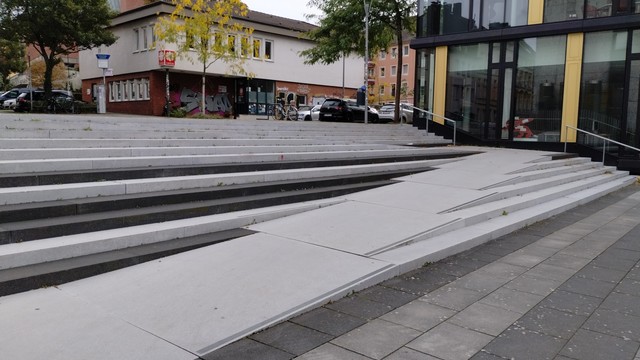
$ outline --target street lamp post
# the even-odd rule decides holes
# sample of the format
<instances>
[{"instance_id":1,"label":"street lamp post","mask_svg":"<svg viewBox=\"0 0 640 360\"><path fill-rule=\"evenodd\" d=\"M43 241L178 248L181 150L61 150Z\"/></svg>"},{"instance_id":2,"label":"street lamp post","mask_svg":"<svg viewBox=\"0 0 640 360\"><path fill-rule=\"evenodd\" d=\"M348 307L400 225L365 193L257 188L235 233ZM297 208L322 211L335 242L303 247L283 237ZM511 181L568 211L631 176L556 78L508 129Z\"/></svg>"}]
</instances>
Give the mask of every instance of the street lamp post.
<instances>
[{"instance_id":1,"label":"street lamp post","mask_svg":"<svg viewBox=\"0 0 640 360\"><path fill-rule=\"evenodd\" d=\"M367 0L363 0L364 4L365 18L365 51L364 58L365 62L364 67L364 96L365 100L364 119L364 123L367 124L368 122L368 70L369 54L368 41L369 21L369 17L370 3L367 3Z\"/></svg>"}]
</instances>

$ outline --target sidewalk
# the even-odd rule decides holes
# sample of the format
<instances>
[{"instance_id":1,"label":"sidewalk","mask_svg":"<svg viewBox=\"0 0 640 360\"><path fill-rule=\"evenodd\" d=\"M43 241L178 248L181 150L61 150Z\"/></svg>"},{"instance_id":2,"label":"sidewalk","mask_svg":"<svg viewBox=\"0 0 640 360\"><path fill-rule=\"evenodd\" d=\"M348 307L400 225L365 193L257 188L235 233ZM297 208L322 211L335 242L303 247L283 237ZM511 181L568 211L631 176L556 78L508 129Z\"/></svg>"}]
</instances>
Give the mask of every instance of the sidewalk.
<instances>
[{"instance_id":1,"label":"sidewalk","mask_svg":"<svg viewBox=\"0 0 640 360\"><path fill-rule=\"evenodd\" d=\"M632 185L575 209L436 263L397 277L306 313L203 356L205 360L224 359L338 359L342 360L387 359L421 360L434 359L595 359L640 359L640 186Z\"/></svg>"}]
</instances>

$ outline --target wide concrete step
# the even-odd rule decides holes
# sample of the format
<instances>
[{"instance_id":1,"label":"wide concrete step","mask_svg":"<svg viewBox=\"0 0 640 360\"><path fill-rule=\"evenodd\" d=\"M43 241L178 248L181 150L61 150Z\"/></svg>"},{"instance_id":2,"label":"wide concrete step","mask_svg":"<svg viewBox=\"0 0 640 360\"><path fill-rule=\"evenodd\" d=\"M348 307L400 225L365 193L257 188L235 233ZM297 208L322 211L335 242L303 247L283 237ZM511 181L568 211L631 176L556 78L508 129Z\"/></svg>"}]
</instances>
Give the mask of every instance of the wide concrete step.
<instances>
[{"instance_id":1,"label":"wide concrete step","mask_svg":"<svg viewBox=\"0 0 640 360\"><path fill-rule=\"evenodd\" d=\"M347 166L334 166L322 168L311 168L232 173L158 178L108 181L89 183L76 183L52 185L0 188L0 205L26 204L28 203L67 200L96 197L150 193L165 191L219 187L230 185L319 178L319 177L344 176L359 174L406 171L426 171L437 165L452 161L446 159L440 160L402 161L393 163L371 164Z\"/></svg>"},{"instance_id":2,"label":"wide concrete step","mask_svg":"<svg viewBox=\"0 0 640 360\"><path fill-rule=\"evenodd\" d=\"M0 161L0 174L8 175L15 174L90 171L112 169L123 170L133 168L150 168L197 166L202 166L224 164L251 164L268 163L311 162L315 161L327 163L332 160L367 159L376 162L372 159L388 159L392 161L401 161L403 157L408 158L413 157L427 159L463 156L474 153L453 149L437 149L403 148L374 150L287 152L257 153L239 153L207 155L153 156L81 158L59 158L26 160L8 160Z\"/></svg>"},{"instance_id":3,"label":"wide concrete step","mask_svg":"<svg viewBox=\"0 0 640 360\"><path fill-rule=\"evenodd\" d=\"M344 201L340 198L336 198L255 209L150 224L65 236L49 238L19 243L13 243L0 246L0 270L15 268L112 251L189 237L220 232L244 227L248 225L270 220L320 208Z\"/></svg>"}]
</instances>

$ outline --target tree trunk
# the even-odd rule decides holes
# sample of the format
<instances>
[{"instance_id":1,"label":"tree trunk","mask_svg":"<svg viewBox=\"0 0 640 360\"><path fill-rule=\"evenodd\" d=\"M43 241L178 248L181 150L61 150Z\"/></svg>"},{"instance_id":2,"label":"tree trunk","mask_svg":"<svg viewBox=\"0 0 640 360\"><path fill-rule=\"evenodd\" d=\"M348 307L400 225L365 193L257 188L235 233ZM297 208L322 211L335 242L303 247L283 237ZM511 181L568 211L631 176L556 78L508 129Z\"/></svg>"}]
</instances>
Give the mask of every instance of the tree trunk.
<instances>
[{"instance_id":1,"label":"tree trunk","mask_svg":"<svg viewBox=\"0 0 640 360\"><path fill-rule=\"evenodd\" d=\"M205 106L206 100L205 86L206 82L206 66L203 70L202 79L202 89L201 110L201 114L204 115L206 114L206 110Z\"/></svg>"},{"instance_id":2,"label":"tree trunk","mask_svg":"<svg viewBox=\"0 0 640 360\"><path fill-rule=\"evenodd\" d=\"M398 45L397 56L396 88L394 102L394 122L398 122L401 121L400 107L401 83L402 75L403 55L402 51L403 47L403 34L402 19L400 16L396 16L396 25L395 23L396 31L396 40Z\"/></svg>"}]
</instances>

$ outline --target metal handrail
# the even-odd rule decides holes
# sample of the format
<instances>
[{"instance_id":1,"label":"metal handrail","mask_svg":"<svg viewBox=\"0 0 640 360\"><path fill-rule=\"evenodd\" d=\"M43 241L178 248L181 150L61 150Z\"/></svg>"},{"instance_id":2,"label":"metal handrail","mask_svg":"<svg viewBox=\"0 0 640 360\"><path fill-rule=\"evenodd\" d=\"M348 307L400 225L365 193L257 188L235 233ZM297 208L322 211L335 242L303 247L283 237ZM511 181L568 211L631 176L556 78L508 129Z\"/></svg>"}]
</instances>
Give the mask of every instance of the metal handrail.
<instances>
[{"instance_id":1,"label":"metal handrail","mask_svg":"<svg viewBox=\"0 0 640 360\"><path fill-rule=\"evenodd\" d=\"M433 116L437 117L449 122L453 123L453 143L454 147L456 145L457 123L456 121L445 117L417 107L408 105L406 104L400 104L400 106L406 108L410 108L427 114ZM425 119L426 127L426 131L428 134L429 130L428 123L428 119Z\"/></svg>"},{"instance_id":2,"label":"metal handrail","mask_svg":"<svg viewBox=\"0 0 640 360\"><path fill-rule=\"evenodd\" d=\"M604 165L605 159L606 154L607 142L613 143L620 146L636 151L640 153L640 149L625 144L605 137L583 130L569 125L565 125L567 129L567 133L565 133L565 137L564 152L567 153L568 133L568 129L572 129L585 134L598 138L604 141L603 148L602 164Z\"/></svg>"}]
</instances>

